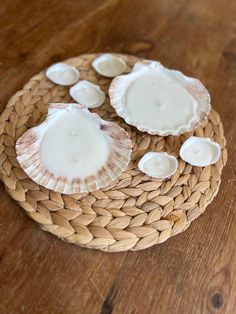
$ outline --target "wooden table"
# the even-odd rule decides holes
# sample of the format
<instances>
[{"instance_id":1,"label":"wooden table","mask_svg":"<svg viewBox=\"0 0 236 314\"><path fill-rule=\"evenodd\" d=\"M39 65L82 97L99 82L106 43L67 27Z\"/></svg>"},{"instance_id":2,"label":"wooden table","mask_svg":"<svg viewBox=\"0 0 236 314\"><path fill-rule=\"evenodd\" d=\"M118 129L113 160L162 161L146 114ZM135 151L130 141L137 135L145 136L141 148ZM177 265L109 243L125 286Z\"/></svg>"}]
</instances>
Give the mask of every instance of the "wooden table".
<instances>
[{"instance_id":1,"label":"wooden table","mask_svg":"<svg viewBox=\"0 0 236 314\"><path fill-rule=\"evenodd\" d=\"M213 106L220 114L223 121L228 145L229 161L223 173L221 188L217 197L207 211L182 234L175 237L163 244L143 251L108 254L99 251L83 249L64 243L55 237L42 231L5 192L2 183L0 187L0 314L23 313L32 314L43 313L83 314L100 313L153 313L161 314L236 313L236 163L236 122L236 2L216 0L144 0L69 0L65 1L53 0L30 1L26 0L5 0L0 6L0 31L1 35L0 56L1 68L0 95L0 111L3 110L9 97L22 87L32 76L52 63L87 52L113 51L134 54L142 57L159 60L169 67L176 68L191 76L195 76L202 80L211 93Z\"/></svg>"}]
</instances>

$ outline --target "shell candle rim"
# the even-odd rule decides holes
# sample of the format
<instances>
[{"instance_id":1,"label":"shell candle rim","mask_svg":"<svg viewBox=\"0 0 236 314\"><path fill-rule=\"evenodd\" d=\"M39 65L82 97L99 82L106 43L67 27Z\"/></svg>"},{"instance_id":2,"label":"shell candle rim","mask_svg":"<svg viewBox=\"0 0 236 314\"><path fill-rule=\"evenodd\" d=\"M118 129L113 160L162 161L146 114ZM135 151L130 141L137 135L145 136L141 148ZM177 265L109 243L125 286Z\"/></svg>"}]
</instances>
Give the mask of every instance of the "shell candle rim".
<instances>
[{"instance_id":1,"label":"shell candle rim","mask_svg":"<svg viewBox=\"0 0 236 314\"><path fill-rule=\"evenodd\" d=\"M101 90L100 86L94 84L86 80L81 80L70 88L69 92L71 97L80 104L84 105L88 108L96 108L102 105L105 101L105 93Z\"/></svg>"},{"instance_id":2,"label":"shell candle rim","mask_svg":"<svg viewBox=\"0 0 236 314\"><path fill-rule=\"evenodd\" d=\"M208 92L201 82L194 78L188 77L178 71L167 69L160 63L156 61L144 60L144 61L136 63L132 71L128 74L119 76L112 80L109 90L111 105L116 111L117 115L121 117L129 124L134 126L141 131L162 136L173 135L177 136L185 132L190 131L200 124L203 119L210 113L210 96Z\"/></svg>"},{"instance_id":3,"label":"shell candle rim","mask_svg":"<svg viewBox=\"0 0 236 314\"><path fill-rule=\"evenodd\" d=\"M139 170L151 177L159 179L163 179L163 180L168 178L176 172L178 167L178 162L177 158L172 155L171 155L166 152L149 152L145 154L144 154L142 158L139 160L138 165ZM147 164L146 166L144 165Z\"/></svg>"},{"instance_id":4,"label":"shell candle rim","mask_svg":"<svg viewBox=\"0 0 236 314\"><path fill-rule=\"evenodd\" d=\"M43 123L25 132L16 142L17 159L25 172L37 183L55 191L67 194L86 192L92 191L106 186L120 175L127 166L130 160L131 148L131 141L126 131L113 122L109 122L102 119L95 113L90 113L86 107L78 104L50 104L47 118ZM64 115L69 116L69 121L66 120ZM87 132L85 138L83 134L84 129ZM45 152L40 151L41 147ZM92 170L92 174L88 172Z\"/></svg>"},{"instance_id":5,"label":"shell candle rim","mask_svg":"<svg viewBox=\"0 0 236 314\"><path fill-rule=\"evenodd\" d=\"M54 83L58 85L65 86L69 86L75 84L78 80L80 76L80 73L78 69L68 64L62 62L58 62L58 63L53 64L47 68L46 73L47 78Z\"/></svg>"},{"instance_id":6,"label":"shell candle rim","mask_svg":"<svg viewBox=\"0 0 236 314\"><path fill-rule=\"evenodd\" d=\"M93 69L99 74L105 77L109 78L113 78L121 74L125 71L126 67L126 61L122 58L110 53L104 53L99 56L95 59L93 60L92 65Z\"/></svg>"},{"instance_id":7,"label":"shell candle rim","mask_svg":"<svg viewBox=\"0 0 236 314\"><path fill-rule=\"evenodd\" d=\"M192 136L186 140L183 144L180 149L180 157L186 162L194 166L201 167L205 167L214 164L219 160L221 153L221 148L219 144L209 138L198 137L196 136Z\"/></svg>"}]
</instances>

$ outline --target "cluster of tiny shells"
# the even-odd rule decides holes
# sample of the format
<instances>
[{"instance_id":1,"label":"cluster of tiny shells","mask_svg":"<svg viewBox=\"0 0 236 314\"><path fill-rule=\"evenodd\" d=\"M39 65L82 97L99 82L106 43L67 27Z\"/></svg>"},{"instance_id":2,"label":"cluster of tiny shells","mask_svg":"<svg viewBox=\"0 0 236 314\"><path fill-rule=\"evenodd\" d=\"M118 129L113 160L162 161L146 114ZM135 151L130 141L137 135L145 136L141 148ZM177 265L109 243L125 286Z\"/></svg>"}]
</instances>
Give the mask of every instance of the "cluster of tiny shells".
<instances>
[{"instance_id":1,"label":"cluster of tiny shells","mask_svg":"<svg viewBox=\"0 0 236 314\"><path fill-rule=\"evenodd\" d=\"M160 62L145 60L136 64L130 73L122 75L127 67L125 60L112 54L107 53L99 56L92 62L92 66L98 74L108 78L114 78L111 83L109 91L111 104L114 108L119 116L123 118L127 123L133 125L138 129L149 133L163 136L170 135L179 135L185 132L190 131L200 124L209 113L211 107L209 93L199 80L185 76L182 72L166 69ZM148 73L149 70L153 74L161 71L172 80L179 84L193 97L197 104L196 115L193 119L186 124L171 130L160 130L151 128L147 125L142 125L131 120L124 106L124 100L126 92L131 83L138 78ZM79 80L80 76L79 69L64 63L57 63L47 68L46 75L50 80L56 84L64 86L71 86L69 92L70 96L78 103L90 109L100 107L105 101L105 94L99 86L85 80ZM194 166L203 167L216 163L220 156L220 145L206 138L190 137L182 146L180 150L180 157L185 161ZM91 191L107 185L112 180L105 180L102 185L92 182L89 188L87 183L86 188L81 189L80 183L75 190L73 183L69 185L54 182L45 184L45 177L41 176L39 181L37 176L32 175L33 171L30 172L27 161L30 150L26 147L33 144L28 139L31 132L37 132L37 130L29 130L27 134L22 136L18 141L17 145L18 159L24 169L31 177L35 181L47 187L61 192L70 194L86 190ZM163 152L147 152L140 160L138 164L139 170L152 177L162 180L167 179L177 171L178 165L178 161L175 157ZM129 162L130 152L128 140L126 137L127 145L125 148L125 154L122 153L125 158L122 168L122 172ZM49 115L46 121L52 116L49 111ZM37 141L39 145L38 137L34 137ZM38 145L33 146L39 149ZM115 174L120 174L120 170ZM106 171L107 176L110 171ZM65 109L65 103L62 107ZM23 141L27 138L27 142ZM39 128L41 131L41 124Z\"/></svg>"},{"instance_id":2,"label":"cluster of tiny shells","mask_svg":"<svg viewBox=\"0 0 236 314\"><path fill-rule=\"evenodd\" d=\"M53 82L59 85L66 86L75 85L70 88L69 92L71 97L77 102L85 106L90 109L99 107L104 103L105 99L105 94L98 85L96 85L86 80L79 81L80 73L78 69L72 66L62 63L56 63L49 67L46 72L46 76ZM126 68L126 63L124 59L115 56L111 54L103 54L97 58L93 61L92 65L95 71L99 74L105 77L112 78L117 76L124 72ZM79 82L76 84L74 83Z\"/></svg>"}]
</instances>

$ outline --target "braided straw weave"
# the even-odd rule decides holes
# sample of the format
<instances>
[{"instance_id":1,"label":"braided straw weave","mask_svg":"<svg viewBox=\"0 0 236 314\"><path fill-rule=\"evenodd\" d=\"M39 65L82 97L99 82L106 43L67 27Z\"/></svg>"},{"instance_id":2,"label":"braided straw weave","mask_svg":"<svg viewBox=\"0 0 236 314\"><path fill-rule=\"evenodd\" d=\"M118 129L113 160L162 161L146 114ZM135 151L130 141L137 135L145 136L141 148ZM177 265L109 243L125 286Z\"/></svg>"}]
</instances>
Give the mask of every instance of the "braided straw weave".
<instances>
[{"instance_id":1,"label":"braided straw weave","mask_svg":"<svg viewBox=\"0 0 236 314\"><path fill-rule=\"evenodd\" d=\"M126 130L132 140L133 151L128 169L115 181L106 188L89 193L65 195L51 191L31 181L20 167L16 159L15 144L17 139L28 129L42 122L46 116L49 102L72 102L66 87L56 86L46 78L45 72L41 72L30 80L21 91L17 92L10 100L0 118L0 178L4 182L7 191L19 204L33 220L37 222L43 230L48 231L66 241L81 246L113 252L129 250L140 250L165 241L170 237L183 231L202 213L216 194L219 188L221 171L227 160L223 130L219 115L213 110L205 121L193 132L186 133L178 137L170 136L166 137L152 136L146 133L142 133L127 124L116 115L107 98L103 106L94 110L104 119L114 121ZM183 142L192 134L202 137L210 137L221 145L222 151L220 160L214 165L202 168L193 167L179 158L179 149ZM178 157L179 165L177 172L168 180L162 182L147 176L139 171L137 167L138 160L148 151L165 151ZM87 54L65 61L79 68L81 73L81 79L85 79L101 86L106 93L111 80L103 78L95 73L91 66L91 62L98 55L92 54ZM137 57L123 56L127 61L129 67L138 61Z\"/></svg>"}]
</instances>

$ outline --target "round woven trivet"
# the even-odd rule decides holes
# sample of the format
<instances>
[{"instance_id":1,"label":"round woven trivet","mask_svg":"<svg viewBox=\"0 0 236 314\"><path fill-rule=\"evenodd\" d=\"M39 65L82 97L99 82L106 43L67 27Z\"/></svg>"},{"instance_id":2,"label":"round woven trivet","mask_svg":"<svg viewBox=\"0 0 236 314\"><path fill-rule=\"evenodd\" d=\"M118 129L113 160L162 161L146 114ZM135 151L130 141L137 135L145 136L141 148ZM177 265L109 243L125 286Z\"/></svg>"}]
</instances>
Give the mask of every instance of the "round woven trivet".
<instances>
[{"instance_id":1,"label":"round woven trivet","mask_svg":"<svg viewBox=\"0 0 236 314\"><path fill-rule=\"evenodd\" d=\"M24 87L11 98L0 118L0 176L6 187L7 191L19 204L33 220L37 222L43 230L48 231L62 239L80 246L114 252L128 250L140 250L165 241L170 237L184 231L206 208L218 191L220 181L221 171L226 162L227 156L222 126L219 115L213 110L205 121L193 132L186 133L178 137L170 136L166 137L152 136L146 133L141 133L135 128L128 125L116 115L107 98L103 106L94 110L104 119L113 121L125 128L132 140L133 150L131 161L126 171L115 181L106 188L89 193L65 195L51 191L31 181L20 167L16 159L15 144L17 139L28 129L40 123L45 119L49 102L72 102L66 87L56 86L47 79L44 71L31 79ZM221 145L222 151L220 160L214 165L203 168L193 167L179 158L179 150L182 143L192 134L202 137L210 137ZM165 151L178 157L179 164L178 171L168 180L161 182L145 175L138 170L137 165L138 160L148 151ZM78 67L81 73L80 78L88 80L99 85L106 93L111 81L96 74L91 67L91 62L98 55L94 54L87 54L66 61L67 63ZM140 59L135 57L123 55L130 67Z\"/></svg>"}]
</instances>

